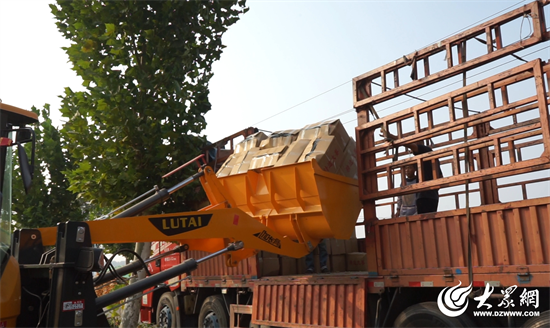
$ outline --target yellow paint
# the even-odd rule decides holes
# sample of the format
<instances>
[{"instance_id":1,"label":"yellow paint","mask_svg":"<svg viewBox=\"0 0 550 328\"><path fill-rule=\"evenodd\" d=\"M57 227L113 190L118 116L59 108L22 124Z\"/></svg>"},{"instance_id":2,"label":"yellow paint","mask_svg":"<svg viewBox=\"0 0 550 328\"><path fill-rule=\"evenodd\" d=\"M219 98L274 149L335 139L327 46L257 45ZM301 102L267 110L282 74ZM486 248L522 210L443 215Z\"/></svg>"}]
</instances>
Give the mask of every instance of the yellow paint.
<instances>
[{"instance_id":1,"label":"yellow paint","mask_svg":"<svg viewBox=\"0 0 550 328\"><path fill-rule=\"evenodd\" d=\"M190 248L212 252L222 249L230 241L242 241L247 249L231 253L231 265L255 253L256 249L298 258L305 256L310 250L308 246L315 247L322 238L332 238L347 239L352 235L361 206L359 200L357 180L323 171L313 159L312 161L265 169L219 178L207 167L201 181L211 205L200 211L93 221L88 222L93 244L102 244L157 241L175 241L194 246ZM47 246L55 244L55 228L41 228L43 244ZM190 231L170 234L162 232L184 228L194 228ZM203 226L202 218L206 215L212 215L207 225ZM160 229L155 228L151 220L161 220Z\"/></svg>"},{"instance_id":2,"label":"yellow paint","mask_svg":"<svg viewBox=\"0 0 550 328\"><path fill-rule=\"evenodd\" d=\"M0 322L6 322L8 327L15 327L17 318L20 313L21 303L21 287L20 280L19 265L14 257L10 257L5 269L0 279Z\"/></svg>"}]
</instances>

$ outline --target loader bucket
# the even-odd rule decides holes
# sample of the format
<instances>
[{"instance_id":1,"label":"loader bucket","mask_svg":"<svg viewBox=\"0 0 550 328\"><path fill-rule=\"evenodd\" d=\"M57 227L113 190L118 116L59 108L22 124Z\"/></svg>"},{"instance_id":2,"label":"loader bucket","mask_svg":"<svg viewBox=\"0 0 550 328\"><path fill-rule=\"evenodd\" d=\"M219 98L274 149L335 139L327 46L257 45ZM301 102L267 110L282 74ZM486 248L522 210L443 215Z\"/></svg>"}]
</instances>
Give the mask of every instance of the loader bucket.
<instances>
[{"instance_id":1,"label":"loader bucket","mask_svg":"<svg viewBox=\"0 0 550 328\"><path fill-rule=\"evenodd\" d=\"M232 175L218 178L234 204L232 204L270 228L291 239L301 242L317 239L327 238L348 239L352 236L361 206L358 196L358 181L354 179L323 171L314 159L313 160L288 165L251 170L241 174Z\"/></svg>"}]
</instances>

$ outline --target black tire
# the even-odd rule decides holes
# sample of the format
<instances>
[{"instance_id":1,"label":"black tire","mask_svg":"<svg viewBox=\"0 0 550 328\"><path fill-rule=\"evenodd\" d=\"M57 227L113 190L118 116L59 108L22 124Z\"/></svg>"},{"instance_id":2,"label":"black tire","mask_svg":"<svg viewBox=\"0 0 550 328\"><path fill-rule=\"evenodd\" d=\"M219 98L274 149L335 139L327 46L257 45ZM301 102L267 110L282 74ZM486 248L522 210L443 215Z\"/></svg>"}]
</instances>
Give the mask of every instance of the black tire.
<instances>
[{"instance_id":1,"label":"black tire","mask_svg":"<svg viewBox=\"0 0 550 328\"><path fill-rule=\"evenodd\" d=\"M207 297L203 303L199 314L198 323L198 328L220 328L229 327L229 316L226 309L222 296L217 295Z\"/></svg>"},{"instance_id":2,"label":"black tire","mask_svg":"<svg viewBox=\"0 0 550 328\"><path fill-rule=\"evenodd\" d=\"M540 316L531 318L522 325L523 328L537 328L550 327L550 311L545 311L540 314Z\"/></svg>"},{"instance_id":3,"label":"black tire","mask_svg":"<svg viewBox=\"0 0 550 328\"><path fill-rule=\"evenodd\" d=\"M468 315L464 314L458 317L449 317L442 313L435 302L424 302L409 307L399 314L394 323L394 327L475 327L475 325Z\"/></svg>"},{"instance_id":4,"label":"black tire","mask_svg":"<svg viewBox=\"0 0 550 328\"><path fill-rule=\"evenodd\" d=\"M167 292L162 295L157 305L156 318L156 323L157 327L162 328L172 328L181 327L178 321L178 317L175 312L176 311L173 298L173 293Z\"/></svg>"}]
</instances>

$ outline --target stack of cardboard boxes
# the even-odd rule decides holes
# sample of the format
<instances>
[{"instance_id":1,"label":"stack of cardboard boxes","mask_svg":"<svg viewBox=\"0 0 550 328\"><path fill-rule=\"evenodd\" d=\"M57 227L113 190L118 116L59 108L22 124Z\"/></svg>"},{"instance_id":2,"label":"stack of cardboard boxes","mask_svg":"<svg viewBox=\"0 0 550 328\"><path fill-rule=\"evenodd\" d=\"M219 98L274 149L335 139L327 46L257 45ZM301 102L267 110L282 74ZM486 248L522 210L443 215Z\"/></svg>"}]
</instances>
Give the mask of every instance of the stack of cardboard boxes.
<instances>
[{"instance_id":1,"label":"stack of cardboard boxes","mask_svg":"<svg viewBox=\"0 0 550 328\"><path fill-rule=\"evenodd\" d=\"M366 262L366 253L358 252L358 243L355 234L348 240L330 239L325 239L328 256L327 265L332 273L354 271L367 271ZM274 276L285 275L306 274L305 258L297 259L263 251L258 254L259 275L264 276ZM313 254L315 266L315 272L320 274L319 251L317 247Z\"/></svg>"},{"instance_id":2,"label":"stack of cardboard boxes","mask_svg":"<svg viewBox=\"0 0 550 328\"><path fill-rule=\"evenodd\" d=\"M269 167L274 167L308 161L315 159L321 168L325 171L357 179L356 143L347 133L339 119L312 124L298 130L290 130L278 131L268 135L262 132L255 133L236 145L234 154L228 158L217 173L218 177L245 173L249 170L254 170ZM357 240L355 235L349 240L325 239L328 256L328 266L331 272L358 271L366 270L365 254L357 252ZM292 275L306 273L305 258L297 259L262 251L257 255L259 274L263 276ZM314 257L316 272L320 272L318 248L314 252Z\"/></svg>"},{"instance_id":3,"label":"stack of cardboard boxes","mask_svg":"<svg viewBox=\"0 0 550 328\"><path fill-rule=\"evenodd\" d=\"M251 135L235 147L235 153L227 159L217 174L218 177L243 173L249 170L258 169L266 167L279 166L308 161L314 158L323 170L353 178L357 178L357 164L355 148L355 142L347 133L340 120L332 120L309 125L300 130L290 130L278 131L268 136L262 132Z\"/></svg>"}]
</instances>

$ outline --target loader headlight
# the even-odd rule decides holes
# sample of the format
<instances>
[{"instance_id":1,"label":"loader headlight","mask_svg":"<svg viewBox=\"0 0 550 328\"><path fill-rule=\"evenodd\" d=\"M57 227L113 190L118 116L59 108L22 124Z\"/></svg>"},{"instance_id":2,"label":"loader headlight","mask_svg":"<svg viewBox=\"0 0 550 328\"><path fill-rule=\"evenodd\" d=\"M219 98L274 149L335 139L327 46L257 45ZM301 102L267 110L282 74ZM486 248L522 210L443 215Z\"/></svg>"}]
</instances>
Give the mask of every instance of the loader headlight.
<instances>
[{"instance_id":1,"label":"loader headlight","mask_svg":"<svg viewBox=\"0 0 550 328\"><path fill-rule=\"evenodd\" d=\"M105 264L103 254L103 249L99 248L86 247L81 249L78 258L76 265L76 270L83 272L98 272L102 270Z\"/></svg>"}]
</instances>

